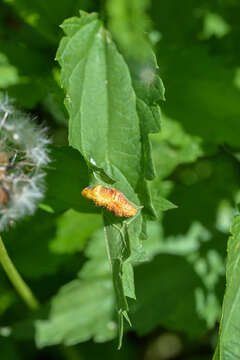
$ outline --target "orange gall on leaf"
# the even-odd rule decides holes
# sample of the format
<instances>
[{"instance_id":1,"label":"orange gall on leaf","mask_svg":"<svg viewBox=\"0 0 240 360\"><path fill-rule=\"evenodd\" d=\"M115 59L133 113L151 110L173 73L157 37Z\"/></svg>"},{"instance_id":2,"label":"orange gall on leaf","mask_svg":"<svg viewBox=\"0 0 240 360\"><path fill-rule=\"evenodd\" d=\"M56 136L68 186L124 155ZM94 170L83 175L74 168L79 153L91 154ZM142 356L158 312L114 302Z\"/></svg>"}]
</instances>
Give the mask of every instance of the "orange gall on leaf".
<instances>
[{"instance_id":1,"label":"orange gall on leaf","mask_svg":"<svg viewBox=\"0 0 240 360\"><path fill-rule=\"evenodd\" d=\"M81 194L86 198L94 201L95 205L105 207L108 211L112 211L116 216L121 217L131 217L137 214L138 210L127 200L123 193L114 188L108 188L101 185L96 185L98 186L86 188L82 190Z\"/></svg>"}]
</instances>

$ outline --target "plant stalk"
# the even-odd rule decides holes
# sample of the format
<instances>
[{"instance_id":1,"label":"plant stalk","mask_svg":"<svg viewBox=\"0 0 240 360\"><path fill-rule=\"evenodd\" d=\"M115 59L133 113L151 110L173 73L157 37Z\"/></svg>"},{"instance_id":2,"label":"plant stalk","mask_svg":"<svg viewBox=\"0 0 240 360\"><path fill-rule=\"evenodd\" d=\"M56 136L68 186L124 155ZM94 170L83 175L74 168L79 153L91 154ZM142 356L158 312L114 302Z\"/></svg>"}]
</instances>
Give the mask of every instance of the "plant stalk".
<instances>
[{"instance_id":1,"label":"plant stalk","mask_svg":"<svg viewBox=\"0 0 240 360\"><path fill-rule=\"evenodd\" d=\"M4 270L12 284L15 288L18 293L22 298L26 304L31 310L35 310L39 308L39 303L37 299L36 299L28 285L25 282L15 267L13 263L9 257L1 236L0 237L0 263L1 263Z\"/></svg>"}]
</instances>

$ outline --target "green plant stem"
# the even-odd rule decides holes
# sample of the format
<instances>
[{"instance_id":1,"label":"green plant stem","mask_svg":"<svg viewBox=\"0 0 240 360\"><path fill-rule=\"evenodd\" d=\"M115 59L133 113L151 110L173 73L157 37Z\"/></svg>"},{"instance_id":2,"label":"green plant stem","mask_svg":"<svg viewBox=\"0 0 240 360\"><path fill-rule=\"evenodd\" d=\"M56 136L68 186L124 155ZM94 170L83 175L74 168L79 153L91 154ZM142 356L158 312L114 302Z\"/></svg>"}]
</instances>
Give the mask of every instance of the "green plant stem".
<instances>
[{"instance_id":1,"label":"green plant stem","mask_svg":"<svg viewBox=\"0 0 240 360\"><path fill-rule=\"evenodd\" d=\"M28 285L25 283L21 276L18 272L13 263L9 257L1 236L0 237L0 264L1 262L3 268L11 282L28 307L33 310L36 310L39 306L38 300L36 299Z\"/></svg>"}]
</instances>

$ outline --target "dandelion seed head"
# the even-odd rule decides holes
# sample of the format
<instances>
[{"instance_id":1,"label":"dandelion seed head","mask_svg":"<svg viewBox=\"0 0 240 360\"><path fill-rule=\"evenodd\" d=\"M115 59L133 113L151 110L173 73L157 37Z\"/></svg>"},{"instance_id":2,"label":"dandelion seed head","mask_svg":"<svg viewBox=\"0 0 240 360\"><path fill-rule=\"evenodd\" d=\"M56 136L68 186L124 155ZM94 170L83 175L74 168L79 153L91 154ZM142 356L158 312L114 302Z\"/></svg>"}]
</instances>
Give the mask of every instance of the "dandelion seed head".
<instances>
[{"instance_id":1,"label":"dandelion seed head","mask_svg":"<svg viewBox=\"0 0 240 360\"><path fill-rule=\"evenodd\" d=\"M36 210L37 204L43 197L44 191L44 175L45 177L44 167L50 162L47 147L50 142L48 138L46 129L38 127L33 120L28 115L18 111L9 102L9 100L6 96L0 103L0 190L2 190L2 201L0 200L0 231L2 230L20 218L32 214Z\"/></svg>"}]
</instances>

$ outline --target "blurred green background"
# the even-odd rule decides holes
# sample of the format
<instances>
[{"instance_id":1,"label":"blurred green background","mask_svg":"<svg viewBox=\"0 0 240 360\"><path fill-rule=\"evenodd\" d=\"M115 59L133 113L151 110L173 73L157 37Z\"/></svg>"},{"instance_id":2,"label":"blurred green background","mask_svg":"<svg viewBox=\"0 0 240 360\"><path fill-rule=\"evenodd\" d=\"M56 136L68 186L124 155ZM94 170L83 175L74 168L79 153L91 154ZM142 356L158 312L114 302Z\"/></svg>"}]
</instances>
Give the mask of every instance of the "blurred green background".
<instances>
[{"instance_id":1,"label":"blurred green background","mask_svg":"<svg viewBox=\"0 0 240 360\"><path fill-rule=\"evenodd\" d=\"M210 360L216 345L219 318L225 285L225 269L226 247L230 223L237 211L240 194L240 168L239 164L240 134L240 51L239 43L240 29L240 4L238 0L184 0L152 0L110 0L106 1L88 0L37 1L21 0L2 0L0 4L0 91L9 95L18 106L37 117L37 122L47 124L54 145L67 145L67 114L63 104L64 94L59 83L59 67L54 58L62 33L59 26L65 18L77 15L79 9L98 12L112 32L119 47L123 49L141 40L141 32L145 33L156 52L162 78L166 88L166 101L162 107L163 116L161 133L151 136L157 175L153 182L153 190L171 201L179 207L163 214L160 222L148 222L149 238L143 244L149 258L147 262L135 268L137 302L130 302L130 316L134 327L126 329L122 351L116 351L116 316L114 312L114 297L103 237L101 218L99 214L80 213L73 195L69 195L71 207L55 204L57 211L50 214L40 208L34 216L23 221L3 235L10 256L43 305L42 310L33 316L12 288L4 274L0 270L0 355L2 360L89 360L101 357L106 359L183 360ZM49 189L46 196L54 201L54 185L65 174L70 175L78 160L78 154L69 148L69 157L56 148L55 164L48 170L47 185ZM86 176L87 168L79 169L79 179ZM62 184L63 198L68 198L68 189ZM78 178L72 186L77 188Z\"/></svg>"}]
</instances>

